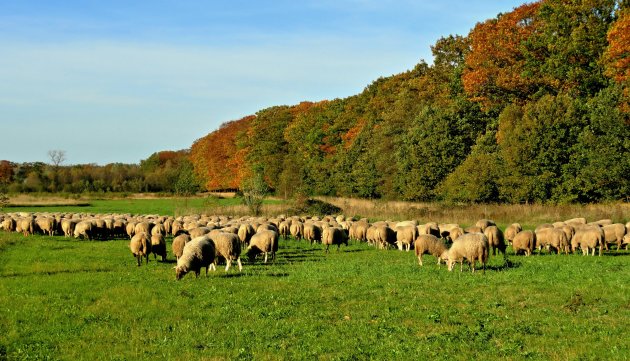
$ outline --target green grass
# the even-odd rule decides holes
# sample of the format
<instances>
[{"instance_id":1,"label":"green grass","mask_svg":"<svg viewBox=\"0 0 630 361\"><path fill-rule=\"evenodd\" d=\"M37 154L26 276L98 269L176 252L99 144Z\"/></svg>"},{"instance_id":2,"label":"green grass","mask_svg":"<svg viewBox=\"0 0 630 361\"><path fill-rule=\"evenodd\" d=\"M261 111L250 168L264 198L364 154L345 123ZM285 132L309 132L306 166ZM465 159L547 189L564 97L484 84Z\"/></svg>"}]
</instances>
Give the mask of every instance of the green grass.
<instances>
[{"instance_id":1,"label":"green grass","mask_svg":"<svg viewBox=\"0 0 630 361\"><path fill-rule=\"evenodd\" d=\"M502 257L491 258L487 273L449 272L436 266L431 256L425 256L425 266L421 269L412 253L376 250L361 243L325 255L320 247L290 240L281 242L275 264L245 263L243 272L219 270L197 280L192 274L176 282L172 254L166 263L151 261L137 268L124 240L93 242L41 236L28 237L0 232L0 359L124 360L135 359L193 360L200 359L310 359L337 360L360 359L391 360L440 359L479 360L483 359L622 360L630 356L630 323L630 251L611 252L601 257L543 255L509 258L514 267L505 268Z\"/></svg>"}]
</instances>

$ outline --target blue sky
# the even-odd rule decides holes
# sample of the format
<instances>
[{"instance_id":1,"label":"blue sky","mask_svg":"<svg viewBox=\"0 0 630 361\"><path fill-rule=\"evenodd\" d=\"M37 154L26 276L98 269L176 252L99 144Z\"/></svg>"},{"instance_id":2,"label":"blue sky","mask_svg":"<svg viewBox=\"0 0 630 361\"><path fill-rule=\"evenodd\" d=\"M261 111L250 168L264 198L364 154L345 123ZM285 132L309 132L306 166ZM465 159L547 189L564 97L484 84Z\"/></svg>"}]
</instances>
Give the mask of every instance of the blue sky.
<instances>
[{"instance_id":1,"label":"blue sky","mask_svg":"<svg viewBox=\"0 0 630 361\"><path fill-rule=\"evenodd\" d=\"M114 162L137 163L156 151L188 148L197 139L216 129L223 122L239 118L270 106L345 97L358 93L375 79L411 69L422 59L431 63L430 47L438 38L452 34L465 35L478 22L510 10L524 2L507 0L433 1L390 0L258 1L143 0L131 1L56 1L3 0L0 10L0 122L1 129L0 158L18 162L48 161L47 150L60 149L67 151L66 164L92 163L105 164Z\"/></svg>"}]
</instances>

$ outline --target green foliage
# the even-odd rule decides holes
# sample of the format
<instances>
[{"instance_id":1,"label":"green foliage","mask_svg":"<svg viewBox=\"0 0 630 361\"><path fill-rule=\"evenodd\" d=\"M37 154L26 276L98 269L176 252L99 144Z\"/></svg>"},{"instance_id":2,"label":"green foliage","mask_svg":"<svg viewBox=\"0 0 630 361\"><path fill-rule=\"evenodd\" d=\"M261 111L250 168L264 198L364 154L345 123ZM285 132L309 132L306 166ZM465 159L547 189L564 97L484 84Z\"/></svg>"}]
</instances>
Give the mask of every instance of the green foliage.
<instances>
[{"instance_id":1,"label":"green foliage","mask_svg":"<svg viewBox=\"0 0 630 361\"><path fill-rule=\"evenodd\" d=\"M260 216L264 199L269 191L269 187L263 177L263 173L262 168L257 168L252 175L244 180L241 186L242 198L243 202L254 216Z\"/></svg>"},{"instance_id":2,"label":"green foliage","mask_svg":"<svg viewBox=\"0 0 630 361\"><path fill-rule=\"evenodd\" d=\"M294 201L294 205L287 212L288 214L303 215L318 215L316 216L337 215L343 213L342 209L332 204L321 200L305 197L301 195L297 195Z\"/></svg>"},{"instance_id":3,"label":"green foliage","mask_svg":"<svg viewBox=\"0 0 630 361\"><path fill-rule=\"evenodd\" d=\"M198 191L200 187L195 175L193 167L189 160L184 162L182 162L178 168L178 176L176 181L174 187L175 194L181 196L185 197L193 195Z\"/></svg>"},{"instance_id":4,"label":"green foliage","mask_svg":"<svg viewBox=\"0 0 630 361\"><path fill-rule=\"evenodd\" d=\"M9 203L9 198L7 195L7 194L0 192L0 210L1 210L6 207Z\"/></svg>"},{"instance_id":5,"label":"green foliage","mask_svg":"<svg viewBox=\"0 0 630 361\"><path fill-rule=\"evenodd\" d=\"M499 163L497 155L473 151L463 163L447 176L440 189L443 199L450 202L477 203L492 202L498 199L499 194L497 182L500 176Z\"/></svg>"}]
</instances>

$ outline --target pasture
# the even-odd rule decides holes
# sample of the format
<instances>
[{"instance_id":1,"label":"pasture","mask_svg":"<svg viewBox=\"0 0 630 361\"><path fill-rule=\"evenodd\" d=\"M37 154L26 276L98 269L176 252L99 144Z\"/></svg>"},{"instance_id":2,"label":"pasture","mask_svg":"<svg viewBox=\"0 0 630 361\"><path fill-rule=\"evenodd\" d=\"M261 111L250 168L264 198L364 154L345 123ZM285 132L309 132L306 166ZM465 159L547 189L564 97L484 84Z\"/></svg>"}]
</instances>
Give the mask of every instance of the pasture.
<instances>
[{"instance_id":1,"label":"pasture","mask_svg":"<svg viewBox=\"0 0 630 361\"><path fill-rule=\"evenodd\" d=\"M169 237L167 262L155 261L151 255L149 264L137 267L128 247L129 240L90 241L44 236L25 236L0 231L0 359L115 359L221 360L226 359L321 359L325 360L388 359L598 359L625 360L630 354L630 289L630 251L608 251L601 257L540 254L530 257L514 256L508 247L508 258L491 256L486 273L448 272L445 266L438 267L432 256L425 256L425 266L420 268L413 252L374 249L366 244L354 243L324 255L321 245L311 245L304 241L281 240L276 260L268 264L244 262L243 272L218 270L196 278L191 274L176 282Z\"/></svg>"}]
</instances>

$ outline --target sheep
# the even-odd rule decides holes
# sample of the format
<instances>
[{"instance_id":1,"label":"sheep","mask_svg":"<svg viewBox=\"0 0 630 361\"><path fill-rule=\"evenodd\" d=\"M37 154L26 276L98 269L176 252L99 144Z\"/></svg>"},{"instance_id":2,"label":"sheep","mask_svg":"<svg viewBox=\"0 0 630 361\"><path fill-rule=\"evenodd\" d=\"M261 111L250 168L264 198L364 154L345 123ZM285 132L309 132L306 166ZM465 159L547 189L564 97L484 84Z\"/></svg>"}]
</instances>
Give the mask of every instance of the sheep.
<instances>
[{"instance_id":1,"label":"sheep","mask_svg":"<svg viewBox=\"0 0 630 361\"><path fill-rule=\"evenodd\" d=\"M549 251L552 247L557 253L561 253L563 251L568 254L569 245L566 233L562 229L554 228L545 228L536 232L536 237L539 248L545 245Z\"/></svg>"},{"instance_id":2,"label":"sheep","mask_svg":"<svg viewBox=\"0 0 630 361\"><path fill-rule=\"evenodd\" d=\"M154 255L154 259L157 259L158 254L162 258L162 262L166 261L167 254L166 243L163 235L161 234L154 234L152 235L151 236L151 251Z\"/></svg>"},{"instance_id":3,"label":"sheep","mask_svg":"<svg viewBox=\"0 0 630 361\"><path fill-rule=\"evenodd\" d=\"M486 227L483 233L487 237L489 246L492 250L492 256L496 255L496 250L498 250L505 256L506 249L506 245L504 241L504 237L503 232L496 226L492 225L487 227Z\"/></svg>"},{"instance_id":4,"label":"sheep","mask_svg":"<svg viewBox=\"0 0 630 361\"><path fill-rule=\"evenodd\" d=\"M251 237L254 235L255 231L254 227L250 224L248 223L245 223L241 224L238 230L238 236L241 242L241 246L242 248L249 244Z\"/></svg>"},{"instance_id":5,"label":"sheep","mask_svg":"<svg viewBox=\"0 0 630 361\"><path fill-rule=\"evenodd\" d=\"M18 220L16 226L16 231L19 227L19 232L22 232L24 236L28 236L33 234L34 233L35 225L34 219L30 216L28 217L22 218Z\"/></svg>"},{"instance_id":6,"label":"sheep","mask_svg":"<svg viewBox=\"0 0 630 361\"><path fill-rule=\"evenodd\" d=\"M416 226L412 225L402 225L396 227L396 244L401 252L404 248L406 251L410 251L411 246L414 241L418 236L418 232Z\"/></svg>"},{"instance_id":7,"label":"sheep","mask_svg":"<svg viewBox=\"0 0 630 361\"><path fill-rule=\"evenodd\" d=\"M630 245L630 234L626 234L623 239L622 242L622 246L620 247L626 246L626 251L628 248L629 243Z\"/></svg>"},{"instance_id":8,"label":"sheep","mask_svg":"<svg viewBox=\"0 0 630 361\"><path fill-rule=\"evenodd\" d=\"M545 223L539 225L535 228L534 232L537 233L541 230L543 229L550 228L554 228L553 224Z\"/></svg>"},{"instance_id":9,"label":"sheep","mask_svg":"<svg viewBox=\"0 0 630 361\"><path fill-rule=\"evenodd\" d=\"M156 223L155 226L152 227L151 231L151 235L165 235L167 234L164 226L162 223Z\"/></svg>"},{"instance_id":10,"label":"sheep","mask_svg":"<svg viewBox=\"0 0 630 361\"><path fill-rule=\"evenodd\" d=\"M476 261L482 262L483 271L485 274L485 267L488 257L488 238L482 233L468 233L459 237L458 241L453 243L453 244L445 256L448 260L447 262L449 271L452 271L454 265L458 260L460 263L460 272L463 271L463 260L466 259L470 264L474 274Z\"/></svg>"},{"instance_id":11,"label":"sheep","mask_svg":"<svg viewBox=\"0 0 630 361\"><path fill-rule=\"evenodd\" d=\"M326 246L325 252L328 253L330 245L337 245L338 247L337 251L339 251L341 244L348 246L348 235L343 229L335 227L324 227L322 233L322 244Z\"/></svg>"},{"instance_id":12,"label":"sheep","mask_svg":"<svg viewBox=\"0 0 630 361\"><path fill-rule=\"evenodd\" d=\"M452 228L449 232L449 237L452 242L455 242L459 237L465 233L463 229L460 227L454 227L456 228Z\"/></svg>"},{"instance_id":13,"label":"sheep","mask_svg":"<svg viewBox=\"0 0 630 361\"><path fill-rule=\"evenodd\" d=\"M226 260L226 266L225 271L228 271L233 261L236 261L240 272L242 269L242 264L240 259L241 249L241 241L237 234L226 232L211 232L208 237L215 243L215 260L211 267L211 268L216 269L216 264L220 256Z\"/></svg>"},{"instance_id":14,"label":"sheep","mask_svg":"<svg viewBox=\"0 0 630 361\"><path fill-rule=\"evenodd\" d=\"M572 225L585 225L587 222L585 218L571 218L573 219L565 220L564 222L565 224Z\"/></svg>"},{"instance_id":15,"label":"sheep","mask_svg":"<svg viewBox=\"0 0 630 361\"><path fill-rule=\"evenodd\" d=\"M130 242L129 247L131 251L133 256L137 259L137 266L140 266L142 257L145 257L146 264L148 264L148 258L151 251L151 244L146 233L142 232L143 233L138 233L133 236Z\"/></svg>"},{"instance_id":16,"label":"sheep","mask_svg":"<svg viewBox=\"0 0 630 361\"><path fill-rule=\"evenodd\" d=\"M292 222L290 228L290 233L293 238L297 240L301 240L303 237L304 230L304 226L301 222L297 221L296 222Z\"/></svg>"},{"instance_id":17,"label":"sheep","mask_svg":"<svg viewBox=\"0 0 630 361\"><path fill-rule=\"evenodd\" d=\"M494 226L496 226L495 222L492 220L486 219L482 219L478 221L477 221L475 225L475 226L480 228L481 229L481 233L483 233L487 227Z\"/></svg>"},{"instance_id":18,"label":"sheep","mask_svg":"<svg viewBox=\"0 0 630 361\"><path fill-rule=\"evenodd\" d=\"M417 226L417 230L418 234L430 234L435 236L439 238L441 236L440 231L440 229L437 223L433 222L429 222L425 224Z\"/></svg>"},{"instance_id":19,"label":"sheep","mask_svg":"<svg viewBox=\"0 0 630 361\"><path fill-rule=\"evenodd\" d=\"M282 236L284 240L288 239L289 233L290 235L291 219L280 222L278 228L280 236Z\"/></svg>"},{"instance_id":20,"label":"sheep","mask_svg":"<svg viewBox=\"0 0 630 361\"><path fill-rule=\"evenodd\" d=\"M195 239L194 238L200 237L207 234L212 230L211 228L206 226L207 227L197 227L189 230L188 232L191 237L191 238Z\"/></svg>"},{"instance_id":21,"label":"sheep","mask_svg":"<svg viewBox=\"0 0 630 361\"><path fill-rule=\"evenodd\" d=\"M387 225L381 224L376 227L375 235L376 243L381 249L385 249L391 244L396 244L396 235L394 231Z\"/></svg>"},{"instance_id":22,"label":"sheep","mask_svg":"<svg viewBox=\"0 0 630 361\"><path fill-rule=\"evenodd\" d=\"M185 230L182 222L175 220L171 225L171 235L175 237L186 232L186 230Z\"/></svg>"},{"instance_id":23,"label":"sheep","mask_svg":"<svg viewBox=\"0 0 630 361\"><path fill-rule=\"evenodd\" d=\"M517 233L512 241L512 246L516 256L520 251L524 252L526 256L530 256L532 254L536 244L536 235L533 231L525 230Z\"/></svg>"},{"instance_id":24,"label":"sheep","mask_svg":"<svg viewBox=\"0 0 630 361\"><path fill-rule=\"evenodd\" d=\"M61 222L61 227L65 237L70 237L74 234L74 230L76 225L76 222L71 219L63 219Z\"/></svg>"},{"instance_id":25,"label":"sheep","mask_svg":"<svg viewBox=\"0 0 630 361\"><path fill-rule=\"evenodd\" d=\"M16 222L12 217L8 217L4 219L0 225L0 229L1 228L8 232L14 232L16 227Z\"/></svg>"},{"instance_id":26,"label":"sheep","mask_svg":"<svg viewBox=\"0 0 630 361\"><path fill-rule=\"evenodd\" d=\"M257 255L264 252L264 263L267 263L268 258L268 254L271 253L272 260L275 260L275 254L278 249L278 233L272 230L265 230L263 229L258 232L252 236L251 240L246 252L251 262L253 262Z\"/></svg>"},{"instance_id":27,"label":"sheep","mask_svg":"<svg viewBox=\"0 0 630 361\"><path fill-rule=\"evenodd\" d=\"M48 234L49 236L53 236L55 231L56 226L56 222L55 218L51 217L38 217L35 222L39 228L44 234Z\"/></svg>"},{"instance_id":28,"label":"sheep","mask_svg":"<svg viewBox=\"0 0 630 361\"><path fill-rule=\"evenodd\" d=\"M613 223L611 219L602 219L600 220L588 223L586 224L589 225L593 225L602 226L614 224Z\"/></svg>"},{"instance_id":29,"label":"sheep","mask_svg":"<svg viewBox=\"0 0 630 361\"><path fill-rule=\"evenodd\" d=\"M172 249L174 256L175 254L176 260L180 258L183 252L183 249L186 243L188 243L191 239L189 235L187 234L182 234L175 237L172 242Z\"/></svg>"},{"instance_id":30,"label":"sheep","mask_svg":"<svg viewBox=\"0 0 630 361\"><path fill-rule=\"evenodd\" d=\"M606 225L602 227L604 234L604 239L605 237L604 246L607 251L608 249L608 244L612 243L617 244L617 250L621 249L622 242L624 237L626 233L626 228L624 224L620 223L614 223L616 224Z\"/></svg>"},{"instance_id":31,"label":"sheep","mask_svg":"<svg viewBox=\"0 0 630 361\"><path fill-rule=\"evenodd\" d=\"M91 238L92 232L92 223L89 221L82 221L78 223L77 223L74 230L74 238L78 238L82 237L87 239L88 240L92 239Z\"/></svg>"},{"instance_id":32,"label":"sheep","mask_svg":"<svg viewBox=\"0 0 630 361\"><path fill-rule=\"evenodd\" d=\"M439 266L442 259L446 260L446 255L447 249L444 243L434 236L435 235L426 234L424 235L419 235L414 243L415 254L418 259L419 265L423 267L422 256L425 254L430 254L436 257L438 266Z\"/></svg>"},{"instance_id":33,"label":"sheep","mask_svg":"<svg viewBox=\"0 0 630 361\"><path fill-rule=\"evenodd\" d=\"M513 223L505 229L504 235L509 244L512 244L512 242L514 238L518 233L522 231L522 226L518 223Z\"/></svg>"},{"instance_id":34,"label":"sheep","mask_svg":"<svg viewBox=\"0 0 630 361\"><path fill-rule=\"evenodd\" d=\"M483 229L481 227L475 226L470 226L472 227L465 228L464 231L466 233L483 233Z\"/></svg>"},{"instance_id":35,"label":"sheep","mask_svg":"<svg viewBox=\"0 0 630 361\"><path fill-rule=\"evenodd\" d=\"M139 233L143 232L147 234L147 235L151 235L151 232L153 225L152 223L145 221L143 222L141 222L135 225L135 233Z\"/></svg>"},{"instance_id":36,"label":"sheep","mask_svg":"<svg viewBox=\"0 0 630 361\"><path fill-rule=\"evenodd\" d=\"M311 245L315 242L321 242L322 238L322 228L315 224L310 222L305 224L304 225L304 238L309 241Z\"/></svg>"},{"instance_id":37,"label":"sheep","mask_svg":"<svg viewBox=\"0 0 630 361\"><path fill-rule=\"evenodd\" d=\"M597 226L586 226L577 229L572 239L571 244L573 251L576 251L578 247L582 249L583 255L587 255L592 248L592 257L595 253L595 248L599 248L599 256L601 256L603 247L604 233L601 227Z\"/></svg>"},{"instance_id":38,"label":"sheep","mask_svg":"<svg viewBox=\"0 0 630 361\"><path fill-rule=\"evenodd\" d=\"M366 242L367 240L367 231L369 227L368 223L363 221L359 221L352 224L349 230L349 239L352 240L356 240Z\"/></svg>"},{"instance_id":39,"label":"sheep","mask_svg":"<svg viewBox=\"0 0 630 361\"><path fill-rule=\"evenodd\" d=\"M177 261L177 266L175 267L176 275L176 279L179 280L189 272L194 270L196 278L198 278L202 267L205 267L207 277L210 266L214 261L216 252L214 243L210 240L208 236L204 235L205 236L198 237L185 244L181 257Z\"/></svg>"},{"instance_id":40,"label":"sheep","mask_svg":"<svg viewBox=\"0 0 630 361\"><path fill-rule=\"evenodd\" d=\"M135 230L135 228L137 224L136 222L128 222L125 228L127 236L128 236L131 240L136 233Z\"/></svg>"}]
</instances>

